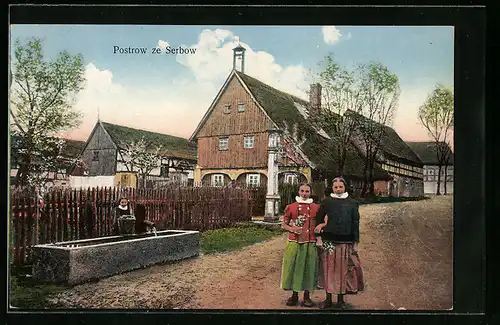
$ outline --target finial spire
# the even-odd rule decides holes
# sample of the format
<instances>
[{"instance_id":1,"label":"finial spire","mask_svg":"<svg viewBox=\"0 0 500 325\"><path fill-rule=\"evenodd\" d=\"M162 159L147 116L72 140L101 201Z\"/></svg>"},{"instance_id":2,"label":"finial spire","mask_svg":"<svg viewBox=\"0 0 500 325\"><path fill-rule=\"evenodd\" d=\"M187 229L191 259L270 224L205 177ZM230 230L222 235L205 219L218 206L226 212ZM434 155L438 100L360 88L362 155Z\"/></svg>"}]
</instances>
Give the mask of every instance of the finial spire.
<instances>
[{"instance_id":1,"label":"finial spire","mask_svg":"<svg viewBox=\"0 0 500 325\"><path fill-rule=\"evenodd\" d=\"M100 109L98 105L97 107L97 116L99 122L100 120Z\"/></svg>"}]
</instances>

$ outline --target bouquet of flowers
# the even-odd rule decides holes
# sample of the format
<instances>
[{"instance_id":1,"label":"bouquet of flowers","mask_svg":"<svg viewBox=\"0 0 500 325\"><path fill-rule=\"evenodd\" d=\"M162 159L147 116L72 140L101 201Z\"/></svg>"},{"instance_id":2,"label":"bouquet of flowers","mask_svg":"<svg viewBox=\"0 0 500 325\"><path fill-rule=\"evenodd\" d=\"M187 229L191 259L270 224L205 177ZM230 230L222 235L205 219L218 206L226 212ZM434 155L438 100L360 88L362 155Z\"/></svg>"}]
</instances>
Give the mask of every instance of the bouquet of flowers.
<instances>
[{"instance_id":1,"label":"bouquet of flowers","mask_svg":"<svg viewBox=\"0 0 500 325\"><path fill-rule=\"evenodd\" d=\"M305 221L305 216L303 215L299 215L295 223L296 226L301 227L302 227Z\"/></svg>"},{"instance_id":2,"label":"bouquet of flowers","mask_svg":"<svg viewBox=\"0 0 500 325\"><path fill-rule=\"evenodd\" d=\"M323 243L323 249L329 253L331 254L333 253L335 249L335 245L332 242L326 241L324 242Z\"/></svg>"}]
</instances>

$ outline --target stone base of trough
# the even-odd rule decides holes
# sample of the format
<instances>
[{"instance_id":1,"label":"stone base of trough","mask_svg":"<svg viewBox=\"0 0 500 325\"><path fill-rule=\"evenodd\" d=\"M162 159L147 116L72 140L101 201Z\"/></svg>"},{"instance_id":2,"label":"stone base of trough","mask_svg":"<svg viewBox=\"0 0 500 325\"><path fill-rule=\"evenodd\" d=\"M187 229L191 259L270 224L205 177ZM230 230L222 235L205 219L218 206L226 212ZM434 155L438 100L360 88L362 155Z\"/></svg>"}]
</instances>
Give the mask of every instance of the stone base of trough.
<instances>
[{"instance_id":1,"label":"stone base of trough","mask_svg":"<svg viewBox=\"0 0 500 325\"><path fill-rule=\"evenodd\" d=\"M134 236L116 236L43 245L37 245L33 247L33 277L38 280L49 282L73 285L102 278L160 263L180 260L199 255L200 243L200 235L198 231L182 231L166 230L157 232L157 236L151 235L146 237Z\"/></svg>"}]
</instances>

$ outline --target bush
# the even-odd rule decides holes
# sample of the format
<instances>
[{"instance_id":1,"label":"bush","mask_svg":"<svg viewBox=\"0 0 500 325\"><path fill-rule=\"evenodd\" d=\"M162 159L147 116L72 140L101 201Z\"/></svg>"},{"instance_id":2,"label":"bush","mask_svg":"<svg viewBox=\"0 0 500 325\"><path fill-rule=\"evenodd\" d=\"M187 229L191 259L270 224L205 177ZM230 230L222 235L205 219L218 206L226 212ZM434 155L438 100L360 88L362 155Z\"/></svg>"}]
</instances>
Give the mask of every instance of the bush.
<instances>
[{"instance_id":1,"label":"bush","mask_svg":"<svg viewBox=\"0 0 500 325\"><path fill-rule=\"evenodd\" d=\"M282 229L278 227L271 227L261 226L250 223L243 224L240 224L234 227L211 230L206 231L201 234L201 249L202 253L206 253L225 252L235 250L266 240L283 233Z\"/></svg>"}]
</instances>

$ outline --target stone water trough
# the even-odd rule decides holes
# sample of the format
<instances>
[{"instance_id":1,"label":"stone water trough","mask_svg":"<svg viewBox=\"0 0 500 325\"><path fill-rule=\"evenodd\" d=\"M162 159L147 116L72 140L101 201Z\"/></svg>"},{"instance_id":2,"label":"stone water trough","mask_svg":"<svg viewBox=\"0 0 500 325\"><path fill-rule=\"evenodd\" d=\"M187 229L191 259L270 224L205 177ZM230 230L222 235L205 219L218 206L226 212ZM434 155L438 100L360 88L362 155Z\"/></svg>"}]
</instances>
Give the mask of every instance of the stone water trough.
<instances>
[{"instance_id":1,"label":"stone water trough","mask_svg":"<svg viewBox=\"0 0 500 325\"><path fill-rule=\"evenodd\" d=\"M123 236L114 236L63 242L51 244L37 245L33 247L33 277L42 281L73 285L110 276L160 263L184 259L199 255L200 237L199 231L171 230L166 230L153 233L146 233Z\"/></svg>"}]
</instances>

